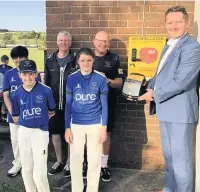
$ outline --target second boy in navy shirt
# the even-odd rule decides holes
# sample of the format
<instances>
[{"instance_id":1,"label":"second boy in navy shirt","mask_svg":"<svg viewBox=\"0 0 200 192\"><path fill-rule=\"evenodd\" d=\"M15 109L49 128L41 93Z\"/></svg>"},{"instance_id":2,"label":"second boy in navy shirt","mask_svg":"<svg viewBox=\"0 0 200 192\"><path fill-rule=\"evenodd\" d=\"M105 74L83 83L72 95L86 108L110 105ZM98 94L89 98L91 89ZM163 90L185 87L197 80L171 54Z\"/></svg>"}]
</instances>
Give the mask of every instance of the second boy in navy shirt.
<instances>
[{"instance_id":1,"label":"second boy in navy shirt","mask_svg":"<svg viewBox=\"0 0 200 192\"><path fill-rule=\"evenodd\" d=\"M27 192L36 192L36 188L38 192L50 192L47 176L47 155L49 139L48 124L49 118L55 114L55 103L52 92L50 88L36 81L37 74L36 63L31 60L27 60L20 62L19 69L20 73L20 77L23 83L15 92L12 98L12 116L15 124L19 124L18 137L20 157L22 168L22 175L25 187Z\"/></svg>"},{"instance_id":2,"label":"second boy in navy shirt","mask_svg":"<svg viewBox=\"0 0 200 192\"><path fill-rule=\"evenodd\" d=\"M11 116L11 99L13 95L13 94L22 83L22 81L19 76L19 63L22 61L27 59L29 53L27 48L22 46L15 46L11 51L10 55L14 62L16 66L16 68L14 68L6 72L4 76L3 85L3 95L4 101L8 111L8 119L10 130L11 140L14 157L13 166L8 172L7 174L9 177L13 177L17 175L20 171L21 169L21 165L19 152L18 141L18 125L14 124L13 120ZM39 77L38 75L37 80L37 81L41 81L40 75Z\"/></svg>"}]
</instances>

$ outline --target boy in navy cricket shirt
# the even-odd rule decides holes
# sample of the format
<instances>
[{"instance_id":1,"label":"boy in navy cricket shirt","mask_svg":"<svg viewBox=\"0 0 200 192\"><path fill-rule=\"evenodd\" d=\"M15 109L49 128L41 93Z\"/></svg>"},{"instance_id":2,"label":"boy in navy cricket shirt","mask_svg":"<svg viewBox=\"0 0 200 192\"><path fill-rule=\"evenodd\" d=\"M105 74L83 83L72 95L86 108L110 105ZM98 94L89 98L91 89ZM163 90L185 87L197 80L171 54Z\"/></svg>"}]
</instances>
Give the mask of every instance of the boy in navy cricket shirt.
<instances>
[{"instance_id":1,"label":"boy in navy cricket shirt","mask_svg":"<svg viewBox=\"0 0 200 192\"><path fill-rule=\"evenodd\" d=\"M87 186L87 192L98 192L99 180L100 176L101 162L102 144L106 141L107 135L108 107L107 100L108 88L105 76L98 72L93 69L94 53L91 49L87 48L81 48L78 52L76 56L76 60L79 65L80 70L72 74L68 77L66 88L66 98L65 121L65 125L66 129L65 136L66 141L70 144L70 166L72 182L72 192L83 192L83 177L82 173L84 152L84 147L87 139L87 155L88 163Z\"/></svg>"},{"instance_id":2,"label":"boy in navy cricket shirt","mask_svg":"<svg viewBox=\"0 0 200 192\"><path fill-rule=\"evenodd\" d=\"M19 63L19 75L22 80L23 84L16 90L11 100L12 104L12 116L15 124L19 124L18 136L20 157L21 161L22 169L22 175L25 187L27 192L36 192L36 188L38 192L50 192L49 185L47 177L47 156L49 139L48 124L49 118L54 115L55 103L51 89L47 86L43 84L36 81L37 74L36 63L31 60L26 60Z\"/></svg>"},{"instance_id":3,"label":"boy in navy cricket shirt","mask_svg":"<svg viewBox=\"0 0 200 192\"><path fill-rule=\"evenodd\" d=\"M22 61L27 59L29 53L27 48L23 46L16 46L11 50L10 55L16 67L6 72L4 76L3 85L3 98L8 111L8 120L10 129L11 141L14 156L13 167L8 171L7 175L10 177L15 177L21 170L21 165L19 152L18 141L18 125L14 124L11 114L11 99L13 95L13 94L22 83L22 81L19 76L19 63ZM37 81L41 81L40 75L38 73Z\"/></svg>"}]
</instances>

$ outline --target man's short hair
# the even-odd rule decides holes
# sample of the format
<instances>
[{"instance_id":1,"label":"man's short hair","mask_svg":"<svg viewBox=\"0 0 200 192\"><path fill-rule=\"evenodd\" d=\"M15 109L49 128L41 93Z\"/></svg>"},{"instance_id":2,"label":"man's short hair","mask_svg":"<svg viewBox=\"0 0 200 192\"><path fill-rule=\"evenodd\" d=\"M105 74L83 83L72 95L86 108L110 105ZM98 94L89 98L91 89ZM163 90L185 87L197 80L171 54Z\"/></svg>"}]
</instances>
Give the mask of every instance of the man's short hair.
<instances>
[{"instance_id":1,"label":"man's short hair","mask_svg":"<svg viewBox=\"0 0 200 192\"><path fill-rule=\"evenodd\" d=\"M9 57L7 55L3 55L2 57L1 55L1 62L4 62L9 60Z\"/></svg>"},{"instance_id":2,"label":"man's short hair","mask_svg":"<svg viewBox=\"0 0 200 192\"><path fill-rule=\"evenodd\" d=\"M185 7L181 6L172 6L174 7L170 7L167 11L166 10L165 17L170 13L175 12L179 12L183 13L185 20L188 20L188 14Z\"/></svg>"},{"instance_id":3,"label":"man's short hair","mask_svg":"<svg viewBox=\"0 0 200 192\"><path fill-rule=\"evenodd\" d=\"M64 36L68 37L69 41L71 42L72 41L72 37L70 33L66 31L60 31L57 36L57 38L58 40L58 36L62 35L66 35Z\"/></svg>"},{"instance_id":4,"label":"man's short hair","mask_svg":"<svg viewBox=\"0 0 200 192\"><path fill-rule=\"evenodd\" d=\"M14 58L23 57L27 58L29 53L27 48L23 46L17 46L15 47L11 50L10 55L12 59Z\"/></svg>"}]
</instances>

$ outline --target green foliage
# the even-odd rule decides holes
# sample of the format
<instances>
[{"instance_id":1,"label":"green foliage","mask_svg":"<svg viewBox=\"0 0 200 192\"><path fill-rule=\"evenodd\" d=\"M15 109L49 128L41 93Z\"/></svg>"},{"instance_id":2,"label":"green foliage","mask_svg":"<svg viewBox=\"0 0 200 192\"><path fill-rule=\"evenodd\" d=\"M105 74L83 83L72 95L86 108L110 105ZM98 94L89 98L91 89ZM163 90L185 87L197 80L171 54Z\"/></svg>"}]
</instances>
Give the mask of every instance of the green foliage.
<instances>
[{"instance_id":1,"label":"green foliage","mask_svg":"<svg viewBox=\"0 0 200 192\"><path fill-rule=\"evenodd\" d=\"M0 32L0 47L5 47L5 45L9 44L26 45L37 45L39 48L44 50L46 46L46 33L44 32L38 32L33 31L29 32ZM6 36L6 41L4 41L4 40Z\"/></svg>"},{"instance_id":2,"label":"green foliage","mask_svg":"<svg viewBox=\"0 0 200 192\"><path fill-rule=\"evenodd\" d=\"M39 32L35 32L34 30L30 32L20 32L18 36L19 39L40 39L41 38L41 34L43 33Z\"/></svg>"},{"instance_id":3,"label":"green foliage","mask_svg":"<svg viewBox=\"0 0 200 192\"><path fill-rule=\"evenodd\" d=\"M4 33L3 37L2 38L4 46L5 45L9 44L13 44L14 43L13 34L11 33Z\"/></svg>"}]
</instances>

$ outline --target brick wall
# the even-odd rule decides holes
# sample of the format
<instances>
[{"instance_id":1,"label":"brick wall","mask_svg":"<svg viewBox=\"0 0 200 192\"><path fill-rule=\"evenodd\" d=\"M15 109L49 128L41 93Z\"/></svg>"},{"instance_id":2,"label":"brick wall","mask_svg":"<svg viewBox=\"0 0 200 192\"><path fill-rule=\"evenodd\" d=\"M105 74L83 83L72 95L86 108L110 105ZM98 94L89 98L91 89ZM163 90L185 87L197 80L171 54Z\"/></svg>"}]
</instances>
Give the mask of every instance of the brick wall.
<instances>
[{"instance_id":1,"label":"brick wall","mask_svg":"<svg viewBox=\"0 0 200 192\"><path fill-rule=\"evenodd\" d=\"M122 62L123 69L126 73L127 67L127 42L129 35L142 35L142 29L143 7L145 11L144 35L166 35L164 24L164 13L171 5L182 5L186 7L189 14L190 22L189 32L193 34L194 1L188 1L179 2L175 1L146 1L146 5L144 6L142 1L85 1L46 1L46 8L47 30L47 43L48 53L55 51L56 47L56 36L59 31L64 30L68 31L72 34L73 40L72 48L76 51L79 48L84 46L93 47L92 41L96 32L104 30L111 34L111 50L119 54ZM160 137L158 121L156 117L148 115L148 106L141 103L129 102L119 95L117 108L115 128L112 137L112 143L110 161L110 165L121 167L136 168L151 169L158 170L163 169L164 162L160 145Z\"/></svg>"}]
</instances>

